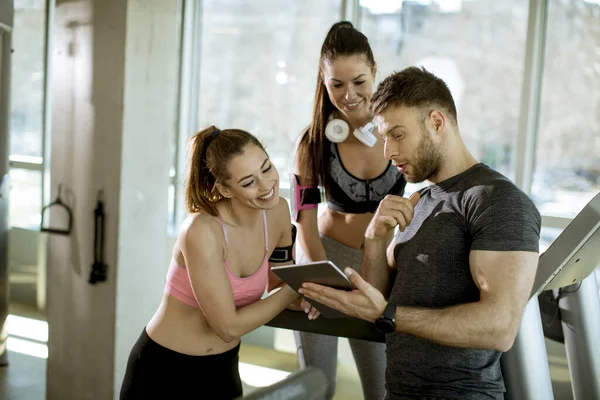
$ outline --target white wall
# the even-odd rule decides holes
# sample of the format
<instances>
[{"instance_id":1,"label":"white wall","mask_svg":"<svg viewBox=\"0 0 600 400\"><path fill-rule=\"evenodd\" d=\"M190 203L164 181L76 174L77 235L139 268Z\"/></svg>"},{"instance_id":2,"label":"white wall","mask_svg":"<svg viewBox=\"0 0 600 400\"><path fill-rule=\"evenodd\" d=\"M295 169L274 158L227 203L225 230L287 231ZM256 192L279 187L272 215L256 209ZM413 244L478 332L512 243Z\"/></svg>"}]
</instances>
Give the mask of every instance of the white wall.
<instances>
[{"instance_id":1,"label":"white wall","mask_svg":"<svg viewBox=\"0 0 600 400\"><path fill-rule=\"evenodd\" d=\"M124 37L125 3L115 0L103 0L107 14L97 13L92 1L62 3L56 7L55 31L53 35L51 158L50 165L52 198L59 183L63 183L63 194L67 192L66 200L74 209L74 230L70 237L52 236L48 244L47 285L47 315L49 326L49 355L47 367L47 399L112 399L114 356L115 277L119 208L121 137L124 47L115 40L112 46L102 46L99 42L104 30L111 26L117 36ZM97 192L103 188L106 210L106 262L109 266L107 283L92 286L87 283L93 258L93 214ZM51 215L52 225L61 224L57 217ZM100 82L94 74L104 75L106 81Z\"/></svg>"},{"instance_id":2,"label":"white wall","mask_svg":"<svg viewBox=\"0 0 600 400\"><path fill-rule=\"evenodd\" d=\"M74 206L75 229L70 237L52 236L49 241L48 258L47 314L49 325L49 355L47 373L47 399L112 399L119 388L129 349L159 303L166 271L167 194L169 169L175 124L177 61L177 0L82 0L57 3L53 37L51 155L50 165L52 198L59 182L68 189L67 202ZM108 281L94 285L88 283L93 257L93 214L99 190L103 190L106 216L105 262L108 266ZM51 216L53 225L60 222L58 216Z\"/></svg>"},{"instance_id":3,"label":"white wall","mask_svg":"<svg viewBox=\"0 0 600 400\"><path fill-rule=\"evenodd\" d=\"M119 241L117 288L117 317L115 339L115 390L119 388L124 373L128 352L159 304L164 286L170 252L164 245L169 242L167 235L169 170L172 164L173 147L175 142L178 55L177 0L130 0L128 4L127 25L126 64L122 156Z\"/></svg>"}]
</instances>

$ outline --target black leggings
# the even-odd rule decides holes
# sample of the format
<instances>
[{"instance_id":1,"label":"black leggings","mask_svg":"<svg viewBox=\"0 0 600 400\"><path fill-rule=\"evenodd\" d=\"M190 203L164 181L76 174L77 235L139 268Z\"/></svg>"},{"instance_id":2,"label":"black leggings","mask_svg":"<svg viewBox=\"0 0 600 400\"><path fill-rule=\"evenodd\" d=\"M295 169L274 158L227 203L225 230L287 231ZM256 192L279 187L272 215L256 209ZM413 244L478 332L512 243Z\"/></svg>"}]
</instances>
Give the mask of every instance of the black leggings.
<instances>
[{"instance_id":1,"label":"black leggings","mask_svg":"<svg viewBox=\"0 0 600 400\"><path fill-rule=\"evenodd\" d=\"M126 371L120 394L120 400L163 399L180 399L178 398L231 400L242 396L242 386L238 368L239 358L239 344L234 348L224 353L205 356L195 356L179 353L164 347L152 340L144 329L134 346L129 357Z\"/></svg>"}]
</instances>

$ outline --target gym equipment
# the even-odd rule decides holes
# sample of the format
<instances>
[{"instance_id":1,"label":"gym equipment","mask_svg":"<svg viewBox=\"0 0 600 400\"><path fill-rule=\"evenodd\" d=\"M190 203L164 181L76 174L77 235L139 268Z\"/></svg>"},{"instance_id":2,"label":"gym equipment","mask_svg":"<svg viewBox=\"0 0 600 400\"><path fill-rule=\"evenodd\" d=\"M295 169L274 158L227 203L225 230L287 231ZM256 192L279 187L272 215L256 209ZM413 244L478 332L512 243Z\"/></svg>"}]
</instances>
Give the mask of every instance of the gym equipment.
<instances>
[{"instance_id":1,"label":"gym equipment","mask_svg":"<svg viewBox=\"0 0 600 400\"><path fill-rule=\"evenodd\" d=\"M60 183L58 186L58 190L56 199L47 205L42 208L41 215L40 231L55 234L70 235L72 229L73 223L73 214L71 208L61 200L62 185ZM67 228L62 228L46 227L44 223L44 216L46 211L52 207L58 207L64 209L68 217L67 222Z\"/></svg>"},{"instance_id":2,"label":"gym equipment","mask_svg":"<svg viewBox=\"0 0 600 400\"><path fill-rule=\"evenodd\" d=\"M268 387L260 389L248 395L243 397L243 400L324 400L328 386L327 379L321 369L310 367L303 370L297 371L286 378L286 379Z\"/></svg>"},{"instance_id":3,"label":"gym equipment","mask_svg":"<svg viewBox=\"0 0 600 400\"><path fill-rule=\"evenodd\" d=\"M544 321L550 320L555 329L547 329L549 338L565 342L574 400L600 399L600 348L594 342L600 335L600 300L598 286L593 272L600 263L600 194L597 194L571 222L541 256L530 300L525 311L518 336L511 350L502 356L502 365L507 391L505 398L509 400L515 399L532 400L553 398L546 351L543 338L545 329L542 325L539 304L544 311Z\"/></svg>"},{"instance_id":4,"label":"gym equipment","mask_svg":"<svg viewBox=\"0 0 600 400\"><path fill-rule=\"evenodd\" d=\"M103 192L101 189L98 193L97 204L94 213L94 261L92 265L92 268L88 282L91 284L95 284L99 282L104 282L107 278L107 266L104 262L104 250L105 228L105 220L103 196Z\"/></svg>"}]
</instances>

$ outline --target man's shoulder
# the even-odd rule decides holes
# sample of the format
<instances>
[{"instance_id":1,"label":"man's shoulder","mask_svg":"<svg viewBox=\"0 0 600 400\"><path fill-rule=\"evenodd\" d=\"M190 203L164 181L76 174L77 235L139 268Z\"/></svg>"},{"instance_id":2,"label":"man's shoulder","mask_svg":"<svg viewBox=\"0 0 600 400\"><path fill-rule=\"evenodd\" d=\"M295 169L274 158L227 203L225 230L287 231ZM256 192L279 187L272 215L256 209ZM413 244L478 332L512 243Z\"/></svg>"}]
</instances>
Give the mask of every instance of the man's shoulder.
<instances>
[{"instance_id":1,"label":"man's shoulder","mask_svg":"<svg viewBox=\"0 0 600 400\"><path fill-rule=\"evenodd\" d=\"M471 184L466 187L461 203L461 208L470 221L477 221L490 223L500 221L504 222L513 219L518 219L524 222L529 221L535 224L539 224L541 220L539 212L532 199L512 181L502 174L488 167L484 166L477 175L473 177ZM485 215L485 219L480 217Z\"/></svg>"},{"instance_id":2,"label":"man's shoulder","mask_svg":"<svg viewBox=\"0 0 600 400\"><path fill-rule=\"evenodd\" d=\"M467 177L464 187L464 191L467 196L477 198L486 201L503 201L515 198L519 198L525 200L529 200L529 198L517 185L504 175L497 171L481 163L479 168Z\"/></svg>"},{"instance_id":3,"label":"man's shoulder","mask_svg":"<svg viewBox=\"0 0 600 400\"><path fill-rule=\"evenodd\" d=\"M466 176L465 183L467 187L471 186L472 187L482 186L497 187L518 189L517 187L508 177L484 164L478 164L472 173Z\"/></svg>"},{"instance_id":4,"label":"man's shoulder","mask_svg":"<svg viewBox=\"0 0 600 400\"><path fill-rule=\"evenodd\" d=\"M440 195L455 205L455 210L469 220L474 221L481 215L491 213L500 218L506 212L511 213L526 214L536 217L539 213L533 201L513 182L503 174L483 164L477 164L449 188L436 196L439 201Z\"/></svg>"}]
</instances>

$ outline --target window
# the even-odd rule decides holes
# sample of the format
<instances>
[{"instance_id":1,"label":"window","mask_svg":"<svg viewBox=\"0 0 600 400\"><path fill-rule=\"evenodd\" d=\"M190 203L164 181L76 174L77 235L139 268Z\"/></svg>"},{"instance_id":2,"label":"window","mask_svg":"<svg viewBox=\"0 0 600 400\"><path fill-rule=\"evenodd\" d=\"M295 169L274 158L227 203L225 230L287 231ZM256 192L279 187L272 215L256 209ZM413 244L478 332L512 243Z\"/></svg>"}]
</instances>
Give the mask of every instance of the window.
<instances>
[{"instance_id":1,"label":"window","mask_svg":"<svg viewBox=\"0 0 600 400\"><path fill-rule=\"evenodd\" d=\"M476 158L509 177L515 179L515 150L518 131L528 11L528 3L520 0L443 1L361 0L359 27L370 40L378 66L378 82L394 71L413 65L422 65L445 81L451 89L457 108L460 131L469 149Z\"/></svg>"},{"instance_id":2,"label":"window","mask_svg":"<svg viewBox=\"0 0 600 400\"><path fill-rule=\"evenodd\" d=\"M196 117L189 127L182 120L176 160L177 169L172 171L173 184L169 190L175 215L170 220L172 230L179 224L185 214L183 202L183 184L185 173L185 138L197 129L213 124L221 128L241 128L257 136L265 146L280 174L281 192L285 196L293 161L294 145L301 131L310 123L321 45L330 26L340 19L340 0L267 0L261 1L239 0L209 0L195 3L201 10L201 17L195 23L197 31L196 44L184 47L198 55L182 54L183 67L195 68L194 77L187 78L184 71L182 84L183 120ZM193 89L186 94L192 99L185 99L186 84L198 81L197 92ZM184 3L185 13L195 12L189 1ZM186 22L192 18L184 14L184 32ZM191 103L192 110L186 110L186 102ZM193 66L196 57L199 65Z\"/></svg>"},{"instance_id":3,"label":"window","mask_svg":"<svg viewBox=\"0 0 600 400\"><path fill-rule=\"evenodd\" d=\"M39 229L41 214L42 202L41 191L41 182L42 176L40 171L29 170L17 168L13 168L9 171L11 182L11 196L9 204L9 224L12 226L17 226L25 228Z\"/></svg>"},{"instance_id":4,"label":"window","mask_svg":"<svg viewBox=\"0 0 600 400\"><path fill-rule=\"evenodd\" d=\"M15 9L13 34L12 75L11 96L11 133L10 154L40 157L42 156L42 121L44 78L45 0L15 0L14 5Z\"/></svg>"},{"instance_id":5,"label":"window","mask_svg":"<svg viewBox=\"0 0 600 400\"><path fill-rule=\"evenodd\" d=\"M542 227L540 234L540 254L546 251L547 249L562 232L562 229L556 228Z\"/></svg>"},{"instance_id":6,"label":"window","mask_svg":"<svg viewBox=\"0 0 600 400\"><path fill-rule=\"evenodd\" d=\"M201 44L198 124L201 128L213 124L221 127L231 127L242 128L256 135L267 146L267 150L280 172L282 181L288 179L287 173L291 171L293 146L299 134L310 122L317 76L320 47L330 26L340 18L339 0L310 0L306 1L286 0L268 0L264 1L232 0L222 1L210 0L203 2L202 37Z\"/></svg>"},{"instance_id":7,"label":"window","mask_svg":"<svg viewBox=\"0 0 600 400\"><path fill-rule=\"evenodd\" d=\"M46 0L14 0L13 52L12 56L10 142L11 192L9 217L11 225L35 229L39 228L42 196L43 140L44 77L45 71L45 28Z\"/></svg>"},{"instance_id":8,"label":"window","mask_svg":"<svg viewBox=\"0 0 600 400\"><path fill-rule=\"evenodd\" d=\"M549 0L547 33L542 88L542 95L536 153L535 171L532 183L532 197L543 214L566 217L574 217L600 189L600 2L589 0Z\"/></svg>"}]
</instances>

